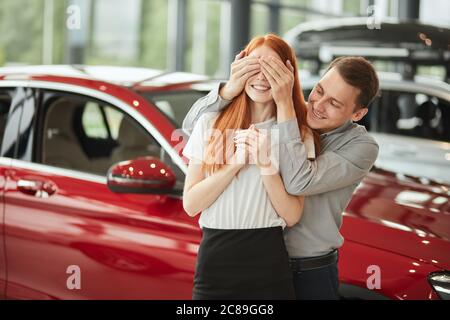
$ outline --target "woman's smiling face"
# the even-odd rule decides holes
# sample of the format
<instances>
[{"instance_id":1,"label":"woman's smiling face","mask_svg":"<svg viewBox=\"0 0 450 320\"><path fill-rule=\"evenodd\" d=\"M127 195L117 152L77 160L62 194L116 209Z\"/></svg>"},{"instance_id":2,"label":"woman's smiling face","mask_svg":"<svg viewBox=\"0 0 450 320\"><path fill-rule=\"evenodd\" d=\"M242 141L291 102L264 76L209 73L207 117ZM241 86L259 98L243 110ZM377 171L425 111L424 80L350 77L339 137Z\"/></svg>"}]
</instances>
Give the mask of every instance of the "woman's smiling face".
<instances>
[{"instance_id":1,"label":"woman's smiling face","mask_svg":"<svg viewBox=\"0 0 450 320\"><path fill-rule=\"evenodd\" d=\"M268 81L261 70L259 73L249 78L246 83L245 87L245 91L251 100L258 103L267 103L273 101L271 87ZM266 57L274 57L281 60L280 56L272 49L267 46L263 45L253 50L249 55L249 57L259 58L263 56Z\"/></svg>"}]
</instances>

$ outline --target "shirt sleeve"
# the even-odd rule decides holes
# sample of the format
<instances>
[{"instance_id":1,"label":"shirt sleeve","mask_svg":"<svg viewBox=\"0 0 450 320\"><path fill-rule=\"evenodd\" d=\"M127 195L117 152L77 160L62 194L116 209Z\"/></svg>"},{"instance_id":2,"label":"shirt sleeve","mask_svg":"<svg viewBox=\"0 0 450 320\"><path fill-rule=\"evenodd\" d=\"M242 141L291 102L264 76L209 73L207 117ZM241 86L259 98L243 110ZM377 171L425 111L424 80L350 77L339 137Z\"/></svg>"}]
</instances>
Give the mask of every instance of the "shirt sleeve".
<instances>
[{"instance_id":1,"label":"shirt sleeve","mask_svg":"<svg viewBox=\"0 0 450 320\"><path fill-rule=\"evenodd\" d=\"M195 126L201 115L210 112L218 112L222 110L231 103L231 100L226 100L222 98L219 94L220 89L224 83L217 83L214 87L207 95L198 99L191 108L186 116L183 121L182 126L183 131L188 135L191 134Z\"/></svg>"},{"instance_id":2,"label":"shirt sleeve","mask_svg":"<svg viewBox=\"0 0 450 320\"><path fill-rule=\"evenodd\" d=\"M207 114L203 114L198 120L195 125L186 145L183 150L183 155L190 160L196 163L201 164L204 159L205 146L207 142L206 135L207 134L208 122L211 117Z\"/></svg>"},{"instance_id":3,"label":"shirt sleeve","mask_svg":"<svg viewBox=\"0 0 450 320\"><path fill-rule=\"evenodd\" d=\"M360 182L365 175L369 172L375 161L378 155L379 148L377 143L372 139L356 137L338 149L333 151L327 151L317 156L316 160L312 161L308 159L305 144L302 142L296 119L284 122L278 125L280 144L280 170L287 192L294 195L301 195L308 196L327 192Z\"/></svg>"}]
</instances>

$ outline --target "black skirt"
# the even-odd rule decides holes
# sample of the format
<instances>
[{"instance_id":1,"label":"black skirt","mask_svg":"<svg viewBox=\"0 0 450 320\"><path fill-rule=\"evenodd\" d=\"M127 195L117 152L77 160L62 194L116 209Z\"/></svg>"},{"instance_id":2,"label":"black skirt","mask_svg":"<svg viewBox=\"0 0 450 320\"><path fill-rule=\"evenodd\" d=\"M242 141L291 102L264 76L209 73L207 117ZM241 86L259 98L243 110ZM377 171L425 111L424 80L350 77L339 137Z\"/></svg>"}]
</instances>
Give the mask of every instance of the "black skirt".
<instances>
[{"instance_id":1,"label":"black skirt","mask_svg":"<svg viewBox=\"0 0 450 320\"><path fill-rule=\"evenodd\" d=\"M193 299L198 300L223 299L295 299L292 275L289 266L289 260L283 237L283 232L281 227L270 228L229 230L203 228L203 237L199 249L194 280Z\"/></svg>"}]
</instances>

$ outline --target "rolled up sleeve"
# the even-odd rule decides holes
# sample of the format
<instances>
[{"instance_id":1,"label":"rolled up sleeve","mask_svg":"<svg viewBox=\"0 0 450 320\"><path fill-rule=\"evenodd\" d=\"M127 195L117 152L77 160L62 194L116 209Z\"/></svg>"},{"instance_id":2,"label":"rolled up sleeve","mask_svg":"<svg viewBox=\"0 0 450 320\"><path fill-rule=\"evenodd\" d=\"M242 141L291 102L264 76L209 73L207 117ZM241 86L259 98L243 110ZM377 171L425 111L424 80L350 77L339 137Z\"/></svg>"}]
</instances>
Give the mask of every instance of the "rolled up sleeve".
<instances>
[{"instance_id":1,"label":"rolled up sleeve","mask_svg":"<svg viewBox=\"0 0 450 320\"><path fill-rule=\"evenodd\" d=\"M314 161L308 160L306 147L302 141L299 129L295 120L291 120L278 125L280 144L280 154L283 155L280 159L280 170L287 192L293 195L301 195L308 196L327 192L360 182L372 167L378 155L379 148L375 141L366 137L355 137L336 150L330 151L326 151L318 156Z\"/></svg>"},{"instance_id":2,"label":"rolled up sleeve","mask_svg":"<svg viewBox=\"0 0 450 320\"><path fill-rule=\"evenodd\" d=\"M220 89L224 83L217 83L211 91L205 96L198 99L193 105L184 119L182 125L183 132L190 136L196 124L201 115L207 112L218 112L222 110L231 103L231 100L226 100L221 97L219 93Z\"/></svg>"}]
</instances>

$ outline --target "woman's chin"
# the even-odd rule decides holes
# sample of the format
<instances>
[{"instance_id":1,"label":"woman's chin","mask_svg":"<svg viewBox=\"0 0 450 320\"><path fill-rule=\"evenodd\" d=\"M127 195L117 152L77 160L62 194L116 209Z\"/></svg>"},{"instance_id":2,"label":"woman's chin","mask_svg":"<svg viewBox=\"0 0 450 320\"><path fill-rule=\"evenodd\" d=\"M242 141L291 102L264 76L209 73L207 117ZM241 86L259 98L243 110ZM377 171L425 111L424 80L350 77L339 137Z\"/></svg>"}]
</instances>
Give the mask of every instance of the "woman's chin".
<instances>
[{"instance_id":1,"label":"woman's chin","mask_svg":"<svg viewBox=\"0 0 450 320\"><path fill-rule=\"evenodd\" d=\"M248 94L249 98L254 102L259 103L267 103L273 100L271 95L269 91L268 93L252 93Z\"/></svg>"}]
</instances>

